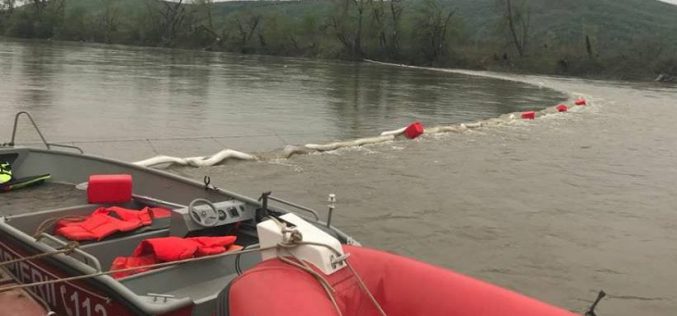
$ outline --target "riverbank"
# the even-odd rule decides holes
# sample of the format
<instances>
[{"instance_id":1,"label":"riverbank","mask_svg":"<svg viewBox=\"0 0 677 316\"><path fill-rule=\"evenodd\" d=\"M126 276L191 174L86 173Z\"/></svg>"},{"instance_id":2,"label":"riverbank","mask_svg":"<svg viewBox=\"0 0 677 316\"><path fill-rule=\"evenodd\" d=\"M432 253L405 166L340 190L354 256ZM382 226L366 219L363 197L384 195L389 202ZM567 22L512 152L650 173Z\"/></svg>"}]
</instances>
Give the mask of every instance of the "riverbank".
<instances>
[{"instance_id":1,"label":"riverbank","mask_svg":"<svg viewBox=\"0 0 677 316\"><path fill-rule=\"evenodd\" d=\"M598 1L572 0L563 5L544 0L533 0L511 6L512 1L496 1L493 5L485 1L465 0L394 1L390 2L270 1L249 2L175 1L50 0L30 3L15 8L12 0L0 6L0 33L16 37L193 49L267 55L354 60L369 58L416 65L431 66L616 79L652 80L658 77L669 80L677 76L677 60L674 53L677 28L674 17L677 7L656 1L630 0L602 0Z\"/></svg>"},{"instance_id":2,"label":"riverbank","mask_svg":"<svg viewBox=\"0 0 677 316\"><path fill-rule=\"evenodd\" d=\"M512 77L591 97L594 104L583 111L542 117L534 121L458 134L453 133L424 137L417 141L396 142L274 161L237 164L198 169L174 168L173 172L199 179L210 174L213 184L254 196L271 189L279 196L325 210L326 193L336 193L339 201L334 222L366 245L400 253L460 271L579 312L584 312L601 288L610 294L598 307L599 315L672 315L677 308L675 261L677 228L676 198L672 189L677 173L677 148L672 119L677 111L672 104L677 91L660 86L527 76Z\"/></svg>"}]
</instances>

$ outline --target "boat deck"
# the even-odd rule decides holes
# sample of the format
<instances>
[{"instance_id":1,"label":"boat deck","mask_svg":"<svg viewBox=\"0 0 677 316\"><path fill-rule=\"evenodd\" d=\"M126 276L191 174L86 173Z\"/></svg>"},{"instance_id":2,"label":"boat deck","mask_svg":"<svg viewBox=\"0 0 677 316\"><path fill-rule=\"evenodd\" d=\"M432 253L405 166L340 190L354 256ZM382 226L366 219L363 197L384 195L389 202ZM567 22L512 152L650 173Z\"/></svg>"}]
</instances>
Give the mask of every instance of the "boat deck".
<instances>
[{"instance_id":1,"label":"boat deck","mask_svg":"<svg viewBox=\"0 0 677 316\"><path fill-rule=\"evenodd\" d=\"M0 216L7 216L45 210L61 208L87 204L86 192L77 189L72 185L49 183L44 184L11 192L0 193L0 198L4 204L0 208Z\"/></svg>"}]
</instances>

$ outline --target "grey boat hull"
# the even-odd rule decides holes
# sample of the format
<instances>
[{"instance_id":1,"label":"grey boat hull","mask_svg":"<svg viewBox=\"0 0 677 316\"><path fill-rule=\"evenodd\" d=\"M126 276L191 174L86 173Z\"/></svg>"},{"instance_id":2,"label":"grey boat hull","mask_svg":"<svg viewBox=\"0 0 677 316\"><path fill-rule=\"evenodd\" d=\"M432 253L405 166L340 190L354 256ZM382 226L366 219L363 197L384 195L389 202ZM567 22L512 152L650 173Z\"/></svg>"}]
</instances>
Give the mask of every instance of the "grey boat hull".
<instances>
[{"instance_id":1,"label":"grey boat hull","mask_svg":"<svg viewBox=\"0 0 677 316\"><path fill-rule=\"evenodd\" d=\"M159 269L120 279L105 275L75 281L47 283L28 289L36 296L47 303L56 313L68 315L213 315L216 308L216 298L239 273L261 261L257 253L250 253L236 258L229 256ZM0 148L0 161L10 161L15 176L21 177L39 174L51 174L51 182L73 190L76 185L87 181L91 174L129 174L133 176L135 200L123 207L144 207L146 197L163 205L185 205L198 198L214 201L237 201L253 211L262 207L258 200L164 172L110 159L68 152L19 147ZM43 205L27 203L8 203L0 207L0 261L55 251L66 242L45 232L38 241L33 234L35 228L47 218L69 215L86 215L101 205L88 204L84 193L73 192L73 201L65 199L62 205ZM81 245L74 253L50 256L9 265L7 269L19 283L31 283L96 273L107 268L114 255L131 251L142 239L171 236L177 231L172 228L163 228ZM248 243L246 246L256 247L255 219L251 219L240 229L238 239ZM332 226L327 230L344 242L353 241L350 237ZM270 206L271 211L281 213L290 212L284 208ZM20 193L24 198L31 199L30 191ZM315 220L317 227L323 227L324 223ZM5 193L10 201L12 192Z\"/></svg>"}]
</instances>

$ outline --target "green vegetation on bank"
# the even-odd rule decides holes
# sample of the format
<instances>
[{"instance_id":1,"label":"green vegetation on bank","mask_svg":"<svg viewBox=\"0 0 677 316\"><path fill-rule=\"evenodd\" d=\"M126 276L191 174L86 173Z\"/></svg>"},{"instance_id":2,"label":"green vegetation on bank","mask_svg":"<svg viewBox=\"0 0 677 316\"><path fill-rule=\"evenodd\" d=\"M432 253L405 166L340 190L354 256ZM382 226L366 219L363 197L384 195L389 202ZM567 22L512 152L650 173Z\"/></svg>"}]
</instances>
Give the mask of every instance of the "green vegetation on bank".
<instances>
[{"instance_id":1,"label":"green vegetation on bank","mask_svg":"<svg viewBox=\"0 0 677 316\"><path fill-rule=\"evenodd\" d=\"M669 78L677 75L677 6L651 0L328 0L257 2L213 2L209 0L167 2L156 0L32 0L28 1L0 0L0 34L15 37L53 39L201 49L247 53L350 59L366 58L411 64L626 79L652 79L661 74Z\"/></svg>"}]
</instances>

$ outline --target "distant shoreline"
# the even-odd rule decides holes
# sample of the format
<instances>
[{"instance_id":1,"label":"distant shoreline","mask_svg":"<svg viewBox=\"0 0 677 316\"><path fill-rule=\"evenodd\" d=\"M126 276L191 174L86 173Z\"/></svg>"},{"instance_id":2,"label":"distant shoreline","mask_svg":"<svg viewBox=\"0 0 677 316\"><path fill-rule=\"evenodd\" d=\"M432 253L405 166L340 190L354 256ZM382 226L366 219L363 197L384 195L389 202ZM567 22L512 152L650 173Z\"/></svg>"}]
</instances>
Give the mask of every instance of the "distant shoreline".
<instances>
[{"instance_id":1,"label":"distant shoreline","mask_svg":"<svg viewBox=\"0 0 677 316\"><path fill-rule=\"evenodd\" d=\"M564 7L541 0L530 0L509 10L512 0L496 1L497 5L482 5L472 0L429 0L418 2L396 0L385 2L360 0L340 2L320 1L257 2L253 1L180 3L157 0L140 1L86 0L51 0L12 7L11 1L0 6L0 33L14 38L63 40L76 42L116 44L146 47L161 47L242 54L299 57L315 59L359 61L365 58L426 67L435 67L583 78L642 81L677 81L677 34L677 24L673 21L677 8L664 2L649 1L639 8L630 0L575 1Z\"/></svg>"},{"instance_id":2,"label":"distant shoreline","mask_svg":"<svg viewBox=\"0 0 677 316\"><path fill-rule=\"evenodd\" d=\"M518 69L494 69L496 70L449 67L409 64L397 62L382 61L366 58L360 60L343 58L328 58L308 56L279 55L273 54L251 53L242 53L230 51L217 51L197 48L177 47L170 47L147 45L142 45L127 43L106 43L91 41L79 41L59 39L46 39L14 37L5 35L0 35L0 40L22 41L52 43L54 42L72 44L90 45L103 47L107 46L116 47L114 46L133 48L155 49L212 53L222 53L243 56L264 56L286 58L299 58L311 60L319 60L351 62L361 63L362 62L380 64L394 66L404 66L414 68L425 69L455 73L460 74L486 77L491 78L526 83L530 83L515 78L515 76L547 76L551 77L590 80L618 81L625 82L656 82L656 80L651 78L639 79L621 79L611 76L592 76L558 75L521 71Z\"/></svg>"}]
</instances>

